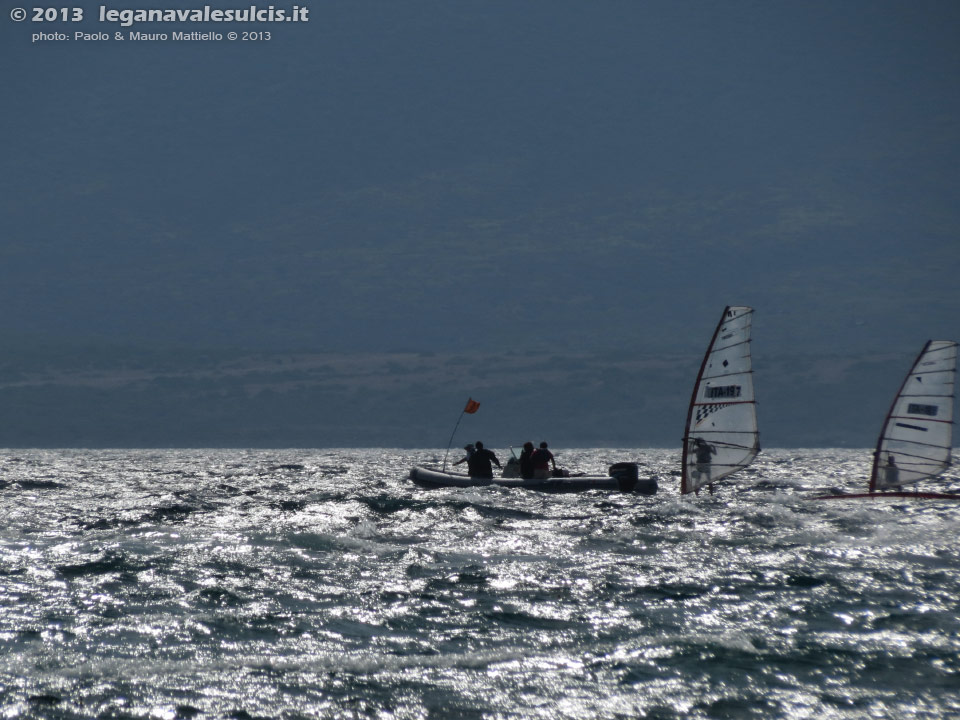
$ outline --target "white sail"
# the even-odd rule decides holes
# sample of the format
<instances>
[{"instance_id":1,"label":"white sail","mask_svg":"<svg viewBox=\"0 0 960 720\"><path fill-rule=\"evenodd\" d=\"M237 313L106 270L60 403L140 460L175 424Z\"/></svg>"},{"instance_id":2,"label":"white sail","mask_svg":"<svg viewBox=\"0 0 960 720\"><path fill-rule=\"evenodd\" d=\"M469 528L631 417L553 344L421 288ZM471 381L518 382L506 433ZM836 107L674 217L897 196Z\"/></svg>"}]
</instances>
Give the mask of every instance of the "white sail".
<instances>
[{"instance_id":1,"label":"white sail","mask_svg":"<svg viewBox=\"0 0 960 720\"><path fill-rule=\"evenodd\" d=\"M688 413L683 447L681 493L696 492L703 486L727 476L749 465L760 451L750 349L750 336L753 308L729 305L724 311L703 361L694 389Z\"/></svg>"},{"instance_id":2,"label":"white sail","mask_svg":"<svg viewBox=\"0 0 960 720\"><path fill-rule=\"evenodd\" d=\"M950 464L957 351L957 343L950 341L928 341L907 376L889 411L875 452L870 484L870 492L912 484L943 472Z\"/></svg>"}]
</instances>

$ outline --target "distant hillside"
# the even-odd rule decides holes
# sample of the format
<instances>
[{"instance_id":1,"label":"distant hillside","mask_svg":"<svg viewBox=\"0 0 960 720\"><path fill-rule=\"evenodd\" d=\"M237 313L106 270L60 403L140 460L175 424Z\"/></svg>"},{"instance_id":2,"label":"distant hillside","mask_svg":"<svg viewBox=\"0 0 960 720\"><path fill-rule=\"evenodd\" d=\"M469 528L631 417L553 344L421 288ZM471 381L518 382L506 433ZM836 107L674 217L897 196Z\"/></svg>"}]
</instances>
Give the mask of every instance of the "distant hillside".
<instances>
[{"instance_id":1,"label":"distant hillside","mask_svg":"<svg viewBox=\"0 0 960 720\"><path fill-rule=\"evenodd\" d=\"M37 365L30 358L0 363L0 446L95 447L330 447L349 446L444 447L468 396L481 402L480 412L464 418L455 443L480 439L497 448L546 439L555 447L627 446L670 447L678 445L699 356L676 355L508 353L494 354L317 354L190 357L115 351L107 358L78 350L71 360ZM891 355L867 360L851 356L757 358L756 368L762 443L771 447L836 446L872 446L886 408L911 358Z\"/></svg>"}]
</instances>

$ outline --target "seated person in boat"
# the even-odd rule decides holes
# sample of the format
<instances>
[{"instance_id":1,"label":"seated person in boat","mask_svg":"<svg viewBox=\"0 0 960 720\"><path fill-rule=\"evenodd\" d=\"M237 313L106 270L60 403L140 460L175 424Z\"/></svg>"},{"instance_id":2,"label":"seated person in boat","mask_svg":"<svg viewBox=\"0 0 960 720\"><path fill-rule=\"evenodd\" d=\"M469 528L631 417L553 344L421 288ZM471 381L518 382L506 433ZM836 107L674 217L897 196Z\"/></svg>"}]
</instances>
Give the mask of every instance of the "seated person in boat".
<instances>
[{"instance_id":1,"label":"seated person in boat","mask_svg":"<svg viewBox=\"0 0 960 720\"><path fill-rule=\"evenodd\" d=\"M485 448L480 440L474 444L474 449L472 453L468 451L468 455L465 459L468 464L468 472L471 477L486 478L492 478L493 474L492 463L496 464L498 468L502 468L501 464L495 453Z\"/></svg>"},{"instance_id":2,"label":"seated person in boat","mask_svg":"<svg viewBox=\"0 0 960 720\"><path fill-rule=\"evenodd\" d=\"M548 479L552 477L550 467L551 463L554 471L557 469L553 454L549 451L547 442L541 442L539 447L532 455L531 459L533 466L533 478L540 480Z\"/></svg>"},{"instance_id":3,"label":"seated person in boat","mask_svg":"<svg viewBox=\"0 0 960 720\"><path fill-rule=\"evenodd\" d=\"M529 441L524 443L519 460L521 478L526 479L532 479L534 476L534 468L532 458L535 451L533 443Z\"/></svg>"}]
</instances>

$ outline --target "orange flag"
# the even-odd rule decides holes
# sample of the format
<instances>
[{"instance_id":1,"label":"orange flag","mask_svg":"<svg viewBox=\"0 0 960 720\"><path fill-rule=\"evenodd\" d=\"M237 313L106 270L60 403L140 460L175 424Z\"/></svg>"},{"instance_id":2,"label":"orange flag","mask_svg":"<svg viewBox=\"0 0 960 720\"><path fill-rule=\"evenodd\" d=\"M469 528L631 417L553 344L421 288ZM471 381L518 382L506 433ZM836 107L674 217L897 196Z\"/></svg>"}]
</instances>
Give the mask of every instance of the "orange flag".
<instances>
[{"instance_id":1,"label":"orange flag","mask_svg":"<svg viewBox=\"0 0 960 720\"><path fill-rule=\"evenodd\" d=\"M471 398L468 399L464 412L468 414L472 414L476 412L480 406L479 402L475 401Z\"/></svg>"}]
</instances>

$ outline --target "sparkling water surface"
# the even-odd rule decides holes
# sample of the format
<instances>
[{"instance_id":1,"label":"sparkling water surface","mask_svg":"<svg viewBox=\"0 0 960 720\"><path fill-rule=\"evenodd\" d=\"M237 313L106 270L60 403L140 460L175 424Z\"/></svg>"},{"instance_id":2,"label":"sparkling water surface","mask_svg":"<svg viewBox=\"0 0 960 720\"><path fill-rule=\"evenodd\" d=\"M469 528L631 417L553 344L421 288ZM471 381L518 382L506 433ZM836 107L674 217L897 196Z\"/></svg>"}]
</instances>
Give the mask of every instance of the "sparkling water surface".
<instances>
[{"instance_id":1,"label":"sparkling water surface","mask_svg":"<svg viewBox=\"0 0 960 720\"><path fill-rule=\"evenodd\" d=\"M0 715L7 717L90 718L943 718L960 716L960 565L957 560L960 502L885 500L812 501L824 490L863 491L869 471L870 450L776 450L763 452L751 468L700 497L680 497L677 450L573 450L557 453L562 465L594 474L615 461L640 460L641 474L660 477L660 494L650 497L604 492L556 495L507 488L421 489L405 478L411 465L442 460L443 451L371 450L0 451ZM960 492L960 479L949 475L944 489Z\"/></svg>"}]
</instances>

